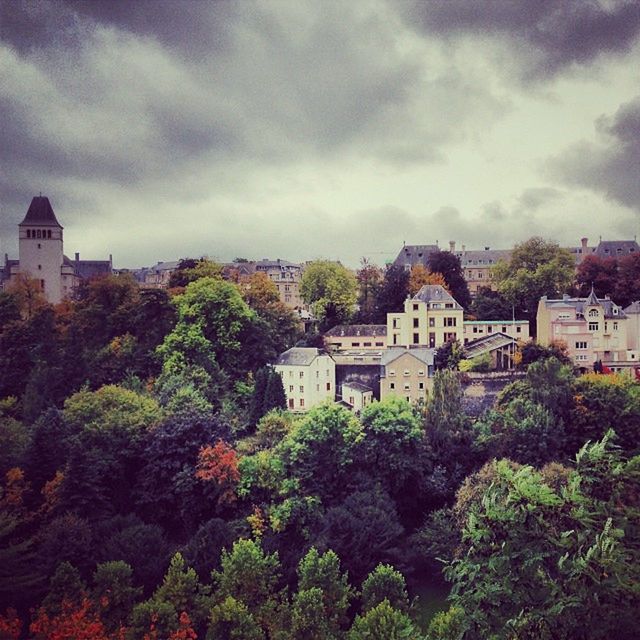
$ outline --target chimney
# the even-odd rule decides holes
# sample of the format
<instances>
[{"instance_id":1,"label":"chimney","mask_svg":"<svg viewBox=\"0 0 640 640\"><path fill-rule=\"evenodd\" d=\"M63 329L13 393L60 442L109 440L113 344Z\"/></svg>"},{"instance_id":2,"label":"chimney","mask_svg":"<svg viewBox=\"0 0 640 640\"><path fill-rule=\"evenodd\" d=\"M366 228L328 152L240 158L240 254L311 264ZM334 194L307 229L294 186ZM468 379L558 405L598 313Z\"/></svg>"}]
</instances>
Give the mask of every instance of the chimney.
<instances>
[{"instance_id":1,"label":"chimney","mask_svg":"<svg viewBox=\"0 0 640 640\"><path fill-rule=\"evenodd\" d=\"M463 254L466 253L466 245L463 244L462 246L462 250Z\"/></svg>"},{"instance_id":2,"label":"chimney","mask_svg":"<svg viewBox=\"0 0 640 640\"><path fill-rule=\"evenodd\" d=\"M109 261L111 267L113 262L112 254L109 254Z\"/></svg>"},{"instance_id":3,"label":"chimney","mask_svg":"<svg viewBox=\"0 0 640 640\"><path fill-rule=\"evenodd\" d=\"M79 252L76 252L75 255L75 261L76 263L79 262L80 258L80 256Z\"/></svg>"},{"instance_id":4,"label":"chimney","mask_svg":"<svg viewBox=\"0 0 640 640\"><path fill-rule=\"evenodd\" d=\"M455 246L456 244L454 240L450 240L449 243L450 251L451 253L455 253Z\"/></svg>"},{"instance_id":5,"label":"chimney","mask_svg":"<svg viewBox=\"0 0 640 640\"><path fill-rule=\"evenodd\" d=\"M484 247L485 251L489 251L490 249L490 247L488 246L486 246Z\"/></svg>"}]
</instances>

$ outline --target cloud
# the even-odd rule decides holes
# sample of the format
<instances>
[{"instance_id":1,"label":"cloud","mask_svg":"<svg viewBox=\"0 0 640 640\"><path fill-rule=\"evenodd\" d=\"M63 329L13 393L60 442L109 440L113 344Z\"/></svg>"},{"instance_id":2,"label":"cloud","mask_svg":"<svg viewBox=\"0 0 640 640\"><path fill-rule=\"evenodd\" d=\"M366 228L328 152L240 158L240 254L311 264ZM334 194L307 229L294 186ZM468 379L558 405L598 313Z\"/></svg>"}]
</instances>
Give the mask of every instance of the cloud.
<instances>
[{"instance_id":1,"label":"cloud","mask_svg":"<svg viewBox=\"0 0 640 640\"><path fill-rule=\"evenodd\" d=\"M594 143L585 141L577 143L553 158L548 163L548 172L568 184L582 187L604 194L609 198L640 212L640 96L620 106L613 116L601 116L596 122L598 141Z\"/></svg>"},{"instance_id":2,"label":"cloud","mask_svg":"<svg viewBox=\"0 0 640 640\"><path fill-rule=\"evenodd\" d=\"M449 37L471 36L477 40L484 38L499 39L507 43L511 54L518 60L522 77L527 80L549 78L578 65L587 65L603 54L622 54L628 52L640 34L640 4L635 0L615 0L611 2L592 0L490 0L484 2L470 2L466 0L431 0L427 2L416 1L405 5L408 21L417 28L428 34Z\"/></svg>"}]
</instances>

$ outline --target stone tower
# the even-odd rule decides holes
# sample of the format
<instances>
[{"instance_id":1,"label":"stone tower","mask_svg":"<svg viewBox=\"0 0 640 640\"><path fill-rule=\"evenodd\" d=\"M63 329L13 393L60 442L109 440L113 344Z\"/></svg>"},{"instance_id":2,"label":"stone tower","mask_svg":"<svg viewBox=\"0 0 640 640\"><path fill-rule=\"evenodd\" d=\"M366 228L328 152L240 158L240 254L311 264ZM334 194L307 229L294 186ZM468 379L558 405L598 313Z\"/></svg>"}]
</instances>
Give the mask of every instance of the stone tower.
<instances>
[{"instance_id":1,"label":"stone tower","mask_svg":"<svg viewBox=\"0 0 640 640\"><path fill-rule=\"evenodd\" d=\"M43 196L36 196L32 200L24 220L19 224L19 272L39 280L47 300L54 304L59 303L62 299L63 231L63 227L58 222L48 198Z\"/></svg>"}]
</instances>

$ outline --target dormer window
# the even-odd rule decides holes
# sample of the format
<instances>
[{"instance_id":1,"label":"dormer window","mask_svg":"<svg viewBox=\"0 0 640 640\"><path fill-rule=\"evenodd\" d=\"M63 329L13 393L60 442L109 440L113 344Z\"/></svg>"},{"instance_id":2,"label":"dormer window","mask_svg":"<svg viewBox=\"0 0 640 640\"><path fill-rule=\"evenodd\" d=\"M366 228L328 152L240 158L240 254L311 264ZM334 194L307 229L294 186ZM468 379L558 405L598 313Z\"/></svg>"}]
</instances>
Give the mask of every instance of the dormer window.
<instances>
[{"instance_id":1,"label":"dormer window","mask_svg":"<svg viewBox=\"0 0 640 640\"><path fill-rule=\"evenodd\" d=\"M597 317L598 315L598 310L596 309L591 309L589 312L589 317Z\"/></svg>"}]
</instances>

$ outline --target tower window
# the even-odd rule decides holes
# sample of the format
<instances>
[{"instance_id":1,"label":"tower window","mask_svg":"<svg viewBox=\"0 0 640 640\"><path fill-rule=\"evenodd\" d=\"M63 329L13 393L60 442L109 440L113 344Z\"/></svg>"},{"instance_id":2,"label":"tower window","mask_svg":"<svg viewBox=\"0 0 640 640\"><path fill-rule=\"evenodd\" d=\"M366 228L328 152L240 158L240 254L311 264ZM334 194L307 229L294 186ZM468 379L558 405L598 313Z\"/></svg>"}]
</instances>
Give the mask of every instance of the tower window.
<instances>
[{"instance_id":1,"label":"tower window","mask_svg":"<svg viewBox=\"0 0 640 640\"><path fill-rule=\"evenodd\" d=\"M42 238L41 237L41 231L39 228L36 233L38 239Z\"/></svg>"},{"instance_id":2,"label":"tower window","mask_svg":"<svg viewBox=\"0 0 640 640\"><path fill-rule=\"evenodd\" d=\"M38 265L38 270L42 270L42 265Z\"/></svg>"},{"instance_id":3,"label":"tower window","mask_svg":"<svg viewBox=\"0 0 640 640\"><path fill-rule=\"evenodd\" d=\"M28 239L31 238L31 231L29 230L27 230L27 237Z\"/></svg>"},{"instance_id":4,"label":"tower window","mask_svg":"<svg viewBox=\"0 0 640 640\"><path fill-rule=\"evenodd\" d=\"M52 235L52 231L51 230L47 230L47 238L50 239L51 239Z\"/></svg>"},{"instance_id":5,"label":"tower window","mask_svg":"<svg viewBox=\"0 0 640 640\"><path fill-rule=\"evenodd\" d=\"M38 243L37 247L39 248L37 249L41 249L41 243Z\"/></svg>"}]
</instances>

